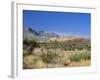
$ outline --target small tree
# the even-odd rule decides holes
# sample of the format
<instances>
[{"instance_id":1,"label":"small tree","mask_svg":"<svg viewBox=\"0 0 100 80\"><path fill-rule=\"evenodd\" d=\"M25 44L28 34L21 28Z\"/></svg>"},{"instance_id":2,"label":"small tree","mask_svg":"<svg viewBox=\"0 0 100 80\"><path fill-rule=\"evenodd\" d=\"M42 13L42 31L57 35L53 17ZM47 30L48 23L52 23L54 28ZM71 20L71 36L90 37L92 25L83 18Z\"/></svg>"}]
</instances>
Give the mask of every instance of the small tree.
<instances>
[{"instance_id":1,"label":"small tree","mask_svg":"<svg viewBox=\"0 0 100 80\"><path fill-rule=\"evenodd\" d=\"M35 47L39 47L39 44L34 40L28 40L26 39L23 41L24 49L27 49L29 53L30 55Z\"/></svg>"}]
</instances>

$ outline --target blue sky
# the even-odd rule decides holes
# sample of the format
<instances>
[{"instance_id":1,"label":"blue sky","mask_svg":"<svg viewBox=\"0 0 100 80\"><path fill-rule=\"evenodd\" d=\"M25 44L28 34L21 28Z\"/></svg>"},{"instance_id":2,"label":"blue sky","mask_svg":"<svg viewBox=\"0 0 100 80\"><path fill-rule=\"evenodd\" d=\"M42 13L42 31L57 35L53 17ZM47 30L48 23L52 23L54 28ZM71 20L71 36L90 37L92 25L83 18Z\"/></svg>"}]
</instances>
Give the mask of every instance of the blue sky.
<instances>
[{"instance_id":1,"label":"blue sky","mask_svg":"<svg viewBox=\"0 0 100 80\"><path fill-rule=\"evenodd\" d=\"M74 13L68 12L57 12L43 11L39 11L27 10L23 10L23 26L25 27L29 27L37 31L44 30L42 31L56 32L66 34L70 34L77 35L86 36L90 37L90 28L91 20L90 22L91 18L91 14L89 13L76 13L72 12Z\"/></svg>"}]
</instances>

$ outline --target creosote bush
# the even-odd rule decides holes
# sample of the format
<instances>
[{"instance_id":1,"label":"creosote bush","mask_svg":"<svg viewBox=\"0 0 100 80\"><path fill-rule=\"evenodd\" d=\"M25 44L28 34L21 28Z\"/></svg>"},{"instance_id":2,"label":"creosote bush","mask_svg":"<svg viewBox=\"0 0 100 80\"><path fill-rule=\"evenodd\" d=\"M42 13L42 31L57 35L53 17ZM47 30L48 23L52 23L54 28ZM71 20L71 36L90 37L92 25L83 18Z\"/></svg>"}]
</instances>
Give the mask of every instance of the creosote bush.
<instances>
[{"instance_id":1,"label":"creosote bush","mask_svg":"<svg viewBox=\"0 0 100 80\"><path fill-rule=\"evenodd\" d=\"M52 52L53 51L47 50L47 53L43 53L42 58L44 62L51 63L53 59L59 57L57 54ZM54 62L55 62L55 61L54 60Z\"/></svg>"},{"instance_id":2,"label":"creosote bush","mask_svg":"<svg viewBox=\"0 0 100 80\"><path fill-rule=\"evenodd\" d=\"M83 60L88 60L92 57L91 56L89 51L82 51L84 52L76 53L70 56L70 60L73 61L77 62Z\"/></svg>"}]
</instances>

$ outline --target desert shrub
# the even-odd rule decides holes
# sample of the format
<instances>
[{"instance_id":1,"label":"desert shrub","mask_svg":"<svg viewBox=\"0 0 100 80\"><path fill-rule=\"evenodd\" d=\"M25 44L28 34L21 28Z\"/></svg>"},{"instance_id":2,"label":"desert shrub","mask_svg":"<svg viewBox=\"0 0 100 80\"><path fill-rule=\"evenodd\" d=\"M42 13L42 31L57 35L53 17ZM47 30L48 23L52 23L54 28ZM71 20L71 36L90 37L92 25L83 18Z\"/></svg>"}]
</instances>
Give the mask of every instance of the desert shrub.
<instances>
[{"instance_id":1,"label":"desert shrub","mask_svg":"<svg viewBox=\"0 0 100 80\"><path fill-rule=\"evenodd\" d=\"M29 55L28 51L25 49L23 49L23 56L25 56Z\"/></svg>"},{"instance_id":2,"label":"desert shrub","mask_svg":"<svg viewBox=\"0 0 100 80\"><path fill-rule=\"evenodd\" d=\"M29 46L34 47L39 46L37 42L34 40L28 40L27 39L23 40L23 42L24 46L28 47Z\"/></svg>"},{"instance_id":3,"label":"desert shrub","mask_svg":"<svg viewBox=\"0 0 100 80\"><path fill-rule=\"evenodd\" d=\"M27 50L30 55L35 47L40 47L38 43L34 40L29 40L25 39L23 42L23 49Z\"/></svg>"},{"instance_id":4,"label":"desert shrub","mask_svg":"<svg viewBox=\"0 0 100 80\"><path fill-rule=\"evenodd\" d=\"M58 64L68 65L70 62L70 61L69 57L64 55L64 54L66 54L61 51L51 50L47 50L47 53L44 52L42 56L43 61L47 63L51 63Z\"/></svg>"},{"instance_id":5,"label":"desert shrub","mask_svg":"<svg viewBox=\"0 0 100 80\"><path fill-rule=\"evenodd\" d=\"M70 60L73 61L77 62L78 61L85 60L89 60L91 56L89 51L82 51L84 52L76 53L70 56Z\"/></svg>"},{"instance_id":6,"label":"desert shrub","mask_svg":"<svg viewBox=\"0 0 100 80\"><path fill-rule=\"evenodd\" d=\"M71 61L75 61L76 62L81 60L81 58L79 54L73 54L75 55L71 55L70 58Z\"/></svg>"},{"instance_id":7,"label":"desert shrub","mask_svg":"<svg viewBox=\"0 0 100 80\"><path fill-rule=\"evenodd\" d=\"M87 60L89 60L91 57L90 51L83 51L85 52L81 53L82 59Z\"/></svg>"},{"instance_id":8,"label":"desert shrub","mask_svg":"<svg viewBox=\"0 0 100 80\"><path fill-rule=\"evenodd\" d=\"M43 61L49 63L53 61L51 60L58 57L58 55L57 54L49 50L47 50L47 53L43 53L42 57Z\"/></svg>"},{"instance_id":9,"label":"desert shrub","mask_svg":"<svg viewBox=\"0 0 100 80\"><path fill-rule=\"evenodd\" d=\"M39 44L45 47L45 48L49 50L50 49L56 49L54 50L58 49L65 50L65 51L76 50L74 49L80 50L87 49L85 50L90 50L91 48L90 41L84 40L68 40L70 41L60 42L55 41L51 42L44 42Z\"/></svg>"}]
</instances>

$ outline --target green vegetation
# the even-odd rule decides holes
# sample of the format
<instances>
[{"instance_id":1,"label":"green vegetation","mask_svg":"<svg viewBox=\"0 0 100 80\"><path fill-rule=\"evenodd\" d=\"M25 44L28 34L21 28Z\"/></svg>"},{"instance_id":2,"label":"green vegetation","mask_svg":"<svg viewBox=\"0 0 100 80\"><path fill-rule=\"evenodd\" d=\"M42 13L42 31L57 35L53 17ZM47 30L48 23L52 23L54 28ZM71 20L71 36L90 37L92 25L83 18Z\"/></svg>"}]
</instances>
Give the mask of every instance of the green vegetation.
<instances>
[{"instance_id":1,"label":"green vegetation","mask_svg":"<svg viewBox=\"0 0 100 80\"><path fill-rule=\"evenodd\" d=\"M53 41L47 42L39 43L40 46L43 46L47 49L58 49L67 51L70 50L77 50L75 49L80 50L84 50L82 49L90 50L91 49L90 42L91 41L85 40L87 41L82 40L84 41L80 40L82 41L76 40L69 40L71 41L59 42L56 41L52 42Z\"/></svg>"},{"instance_id":2,"label":"green vegetation","mask_svg":"<svg viewBox=\"0 0 100 80\"><path fill-rule=\"evenodd\" d=\"M85 60L89 60L90 58L90 51L83 51L79 53L76 53L70 56L70 60L73 61L77 62L78 61Z\"/></svg>"},{"instance_id":3,"label":"green vegetation","mask_svg":"<svg viewBox=\"0 0 100 80\"><path fill-rule=\"evenodd\" d=\"M36 47L40 47L36 41L34 40L30 40L30 41L26 39L23 41L23 48L24 52L23 50L25 56L26 55L31 54L33 49ZM26 52L25 53L25 51L26 51Z\"/></svg>"}]
</instances>

